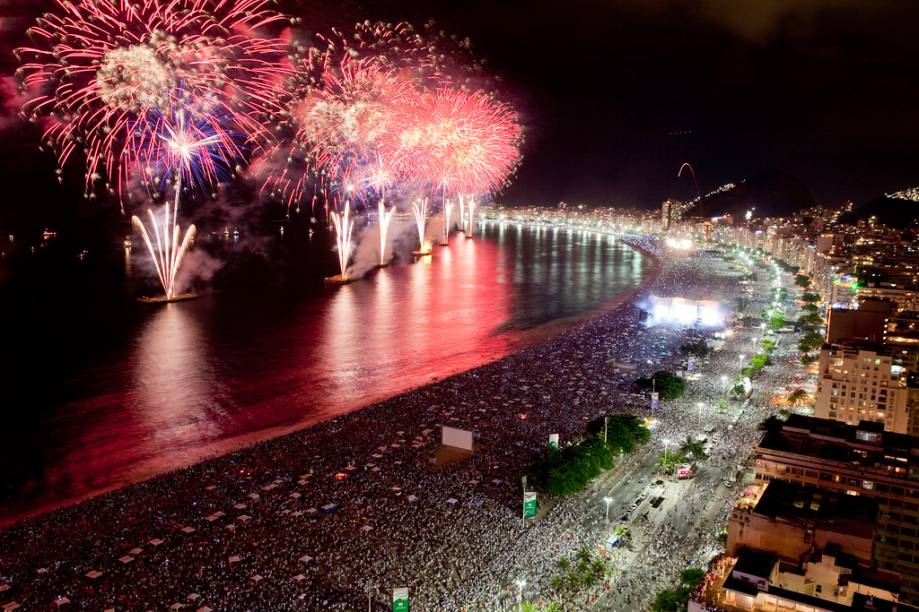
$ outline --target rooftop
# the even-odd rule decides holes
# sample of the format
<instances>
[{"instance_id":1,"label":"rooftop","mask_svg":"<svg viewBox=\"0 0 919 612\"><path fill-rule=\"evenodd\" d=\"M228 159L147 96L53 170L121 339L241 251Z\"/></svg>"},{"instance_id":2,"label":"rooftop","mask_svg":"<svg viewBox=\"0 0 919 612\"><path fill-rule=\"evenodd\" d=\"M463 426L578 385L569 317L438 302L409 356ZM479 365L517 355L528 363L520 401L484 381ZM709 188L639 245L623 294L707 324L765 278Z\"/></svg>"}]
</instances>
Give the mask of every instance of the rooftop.
<instances>
[{"instance_id":1,"label":"rooftop","mask_svg":"<svg viewBox=\"0 0 919 612\"><path fill-rule=\"evenodd\" d=\"M877 516L877 502L872 498L864 496L852 496L821 489L816 489L778 480L774 480L769 482L762 496L754 509L754 513L798 524L807 522L817 529L849 534L865 538L873 538L875 521Z\"/></svg>"},{"instance_id":2,"label":"rooftop","mask_svg":"<svg viewBox=\"0 0 919 612\"><path fill-rule=\"evenodd\" d=\"M883 423L863 421L858 425L849 425L843 422L795 414L791 414L786 422L779 422L766 433L759 446L761 450L770 450L869 467L882 470L894 477L919 481L919 439L903 434L883 431Z\"/></svg>"}]
</instances>

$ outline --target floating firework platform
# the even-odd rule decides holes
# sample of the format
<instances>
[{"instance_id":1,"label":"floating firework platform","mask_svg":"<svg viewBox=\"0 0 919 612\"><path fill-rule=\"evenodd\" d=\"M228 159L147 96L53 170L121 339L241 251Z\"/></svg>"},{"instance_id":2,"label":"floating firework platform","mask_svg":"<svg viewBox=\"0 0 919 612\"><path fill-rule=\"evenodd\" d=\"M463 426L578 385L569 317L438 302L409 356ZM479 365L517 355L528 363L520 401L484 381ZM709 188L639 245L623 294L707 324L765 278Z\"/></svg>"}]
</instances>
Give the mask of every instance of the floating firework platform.
<instances>
[{"instance_id":1,"label":"floating firework platform","mask_svg":"<svg viewBox=\"0 0 919 612\"><path fill-rule=\"evenodd\" d=\"M335 286L345 285L356 281L359 278L355 276L346 276L339 274L334 276L326 277L324 280L325 284Z\"/></svg>"},{"instance_id":2,"label":"floating firework platform","mask_svg":"<svg viewBox=\"0 0 919 612\"><path fill-rule=\"evenodd\" d=\"M148 304L154 304L169 303L193 300L198 299L198 294L184 293L182 294L178 294L171 297L163 296L152 297L146 296L137 297L137 301Z\"/></svg>"}]
</instances>

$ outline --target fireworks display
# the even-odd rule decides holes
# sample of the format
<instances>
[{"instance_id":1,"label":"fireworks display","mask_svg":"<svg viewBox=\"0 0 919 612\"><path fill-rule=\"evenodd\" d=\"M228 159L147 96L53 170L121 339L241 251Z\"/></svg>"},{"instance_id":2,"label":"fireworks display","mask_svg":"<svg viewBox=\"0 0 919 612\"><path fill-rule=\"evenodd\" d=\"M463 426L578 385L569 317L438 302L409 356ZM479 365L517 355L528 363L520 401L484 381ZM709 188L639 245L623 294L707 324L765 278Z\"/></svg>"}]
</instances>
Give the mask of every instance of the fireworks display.
<instances>
[{"instance_id":1,"label":"fireworks display","mask_svg":"<svg viewBox=\"0 0 919 612\"><path fill-rule=\"evenodd\" d=\"M254 147L270 137L265 118L277 112L276 91L291 68L285 66L286 48L281 40L254 36L255 29L283 18L269 9L267 0L243 0L236 2L201 0L140 1L114 0L56 0L56 12L45 13L28 32L34 45L15 50L23 63L18 73L30 98L22 110L29 118L44 124L44 140L55 148L62 167L77 151L86 155L85 183L87 198L95 195L96 183L105 177L107 189L127 196L132 177L145 170L137 165L131 145L133 130L174 107L189 105L208 110L200 116L214 122L213 132L232 128Z\"/></svg>"},{"instance_id":2,"label":"fireworks display","mask_svg":"<svg viewBox=\"0 0 919 612\"><path fill-rule=\"evenodd\" d=\"M449 36L429 22L418 30L406 23L360 22L351 30L315 36L316 46L259 34L287 19L270 7L269 0L55 0L55 10L41 16L29 31L32 45L15 51L22 62L18 75L28 98L22 114L43 126L43 141L55 149L61 167L77 153L85 154L85 196L94 198L101 183L123 203L137 192L158 199L174 189L173 207L162 215L162 229L151 211L149 229L136 215L132 220L149 248L167 298L174 293L177 268L195 232L192 226L182 241L178 240L177 218L183 193L214 193L216 184L238 176L251 158L263 190L290 206L320 200L336 233L342 278L346 276L351 249L351 205L380 201L380 262L385 263L386 235L395 207L386 212L381 200L388 194L397 202L411 200L422 253L431 251L424 233L430 207L443 212L443 242L448 241L452 203L459 199L462 218L473 215L474 198L492 194L503 186L519 164L522 129L514 109L498 99L492 83L474 57L468 40Z\"/></svg>"},{"instance_id":3,"label":"fireworks display","mask_svg":"<svg viewBox=\"0 0 919 612\"><path fill-rule=\"evenodd\" d=\"M474 232L474 229L476 201L474 197L469 197L467 200L468 211L466 216L468 225L464 230L467 238L471 238Z\"/></svg>"},{"instance_id":4,"label":"fireworks display","mask_svg":"<svg viewBox=\"0 0 919 612\"><path fill-rule=\"evenodd\" d=\"M428 198L423 198L412 203L412 211L415 222L419 240L419 249L413 253L419 255L425 255L430 254L430 243L425 238L428 207Z\"/></svg>"},{"instance_id":5,"label":"fireworks display","mask_svg":"<svg viewBox=\"0 0 919 612\"><path fill-rule=\"evenodd\" d=\"M269 9L267 0L218 1L214 0L182 0L129 2L125 0L56 0L58 12L44 14L28 32L35 45L15 51L24 62L18 73L29 98L22 111L45 126L43 139L56 149L61 167L78 151L85 154L85 196L94 198L96 183L105 177L107 191L130 197L132 187L142 186L150 197L160 197L173 185L175 198L171 215L167 204L161 233L152 211L148 211L156 239L155 246L141 220L135 216L132 221L145 240L167 299L173 298L178 268L195 232L192 225L181 242L177 222L181 191L209 190L219 182L233 176L248 155L270 141L266 118L275 114L283 80L291 71L285 63L286 47L282 40L255 36L255 29L283 18Z\"/></svg>"},{"instance_id":6,"label":"fireworks display","mask_svg":"<svg viewBox=\"0 0 919 612\"><path fill-rule=\"evenodd\" d=\"M446 198L443 205L442 212L442 219L443 223L442 230L442 245L448 245L453 204L449 198Z\"/></svg>"},{"instance_id":7,"label":"fireworks display","mask_svg":"<svg viewBox=\"0 0 919 612\"><path fill-rule=\"evenodd\" d=\"M335 231L336 239L336 246L340 268L340 280L348 280L347 270L350 259L352 247L351 237L354 223L350 216L350 203L345 203L343 214L333 211L329 214Z\"/></svg>"},{"instance_id":8,"label":"fireworks display","mask_svg":"<svg viewBox=\"0 0 919 612\"><path fill-rule=\"evenodd\" d=\"M519 163L519 142L521 129L512 110L489 95L478 91L470 93L457 89L442 88L419 97L418 108L410 125L404 127L398 138L400 155L396 161L402 172L411 182L425 186L433 192L441 191L445 196L489 194L500 188Z\"/></svg>"},{"instance_id":9,"label":"fireworks display","mask_svg":"<svg viewBox=\"0 0 919 612\"><path fill-rule=\"evenodd\" d=\"M384 201L381 197L378 203L379 233L379 266L383 267L387 265L388 261L386 257L386 250L388 230L394 213L396 208L392 207L387 212Z\"/></svg>"},{"instance_id":10,"label":"fireworks display","mask_svg":"<svg viewBox=\"0 0 919 612\"><path fill-rule=\"evenodd\" d=\"M183 240L179 242L178 209L183 188L197 188L215 183L229 171L240 152L233 133L223 129L207 115L201 116L193 109L181 106L169 115L158 116L148 115L148 122L135 125L130 148L145 173L144 180L150 190L164 191L170 183L174 190L173 209L171 215L168 204L164 206L164 218L161 232L152 210L147 210L156 240L154 245L142 220L136 216L132 216L132 223L142 236L152 259L167 300L175 298L176 278L181 262L195 234L195 225L190 226Z\"/></svg>"},{"instance_id":11,"label":"fireworks display","mask_svg":"<svg viewBox=\"0 0 919 612\"><path fill-rule=\"evenodd\" d=\"M301 50L288 94L291 137L284 165L267 173L262 188L291 207L320 193L327 212L333 211L346 200L361 205L389 194L404 201L422 200L411 205L417 226L423 231L429 207L446 212L447 203L462 197L471 198L491 194L503 187L519 163L522 131L515 111L498 99L469 51L468 42L444 36L429 25L419 32L408 25L363 22L351 34L334 30L329 37L319 36L320 47ZM426 251L424 234L419 235L420 251Z\"/></svg>"},{"instance_id":12,"label":"fireworks display","mask_svg":"<svg viewBox=\"0 0 919 612\"><path fill-rule=\"evenodd\" d=\"M194 225L190 225L185 234L184 238L180 241L181 229L176 223L176 210L171 215L167 204L164 208L165 213L163 221L159 225L152 210L148 209L149 221L155 237L155 244L151 240L150 235L143 221L137 216L132 216L132 223L141 235L151 255L158 278L163 288L166 300L173 300L176 296L176 277L183 258L197 230Z\"/></svg>"}]
</instances>

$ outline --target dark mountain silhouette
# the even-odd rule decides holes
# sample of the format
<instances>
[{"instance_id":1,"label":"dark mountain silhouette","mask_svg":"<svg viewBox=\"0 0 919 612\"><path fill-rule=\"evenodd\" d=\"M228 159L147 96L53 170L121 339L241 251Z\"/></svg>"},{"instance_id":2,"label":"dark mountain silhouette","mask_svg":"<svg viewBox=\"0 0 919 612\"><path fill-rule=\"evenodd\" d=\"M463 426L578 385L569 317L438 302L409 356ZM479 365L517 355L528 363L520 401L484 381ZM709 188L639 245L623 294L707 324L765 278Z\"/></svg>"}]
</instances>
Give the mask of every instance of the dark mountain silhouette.
<instances>
[{"instance_id":1,"label":"dark mountain silhouette","mask_svg":"<svg viewBox=\"0 0 919 612\"><path fill-rule=\"evenodd\" d=\"M905 228L910 227L919 221L919 202L897 198L892 198L884 195L854 207L852 211L840 217L840 223L855 224L862 219L866 221L871 217L876 217L878 223L895 228Z\"/></svg>"},{"instance_id":2,"label":"dark mountain silhouette","mask_svg":"<svg viewBox=\"0 0 919 612\"><path fill-rule=\"evenodd\" d=\"M755 207L754 217L787 216L815 204L814 198L809 189L800 179L780 172L769 172L752 177L742 182L737 182L735 189L714 194L703 198L700 209L699 204L688 214L693 215L716 216L728 213L737 218L743 217L746 211Z\"/></svg>"}]
</instances>

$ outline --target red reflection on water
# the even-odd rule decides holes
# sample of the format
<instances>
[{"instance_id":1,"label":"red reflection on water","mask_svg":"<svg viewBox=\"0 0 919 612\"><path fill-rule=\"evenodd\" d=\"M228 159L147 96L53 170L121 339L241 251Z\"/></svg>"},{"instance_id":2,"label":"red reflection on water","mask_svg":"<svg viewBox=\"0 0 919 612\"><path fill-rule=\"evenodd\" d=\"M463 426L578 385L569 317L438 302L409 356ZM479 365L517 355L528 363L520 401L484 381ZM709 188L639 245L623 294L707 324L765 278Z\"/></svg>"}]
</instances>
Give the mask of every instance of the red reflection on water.
<instances>
[{"instance_id":1,"label":"red reflection on water","mask_svg":"<svg viewBox=\"0 0 919 612\"><path fill-rule=\"evenodd\" d=\"M598 306L607 298L638 283L644 268L620 264L621 253L609 251L607 260L576 255L562 237L530 239L528 248L540 248L538 261L522 257L519 241L514 248L502 247L503 229L497 241L452 239L448 248L435 248L434 255L414 263L373 271L366 279L326 292L322 297L291 305L264 304L255 298L240 306L211 295L194 302L167 305L154 312L115 360L80 365L72 402L55 409L40 422L45 446L41 476L23 488L19 496L0 508L0 516L5 518L68 501L189 464L260 439L309 424L504 356L531 340L530 334L504 326L514 315L562 295L574 295L572 280L582 278L590 288L607 287L611 294L576 304L583 311ZM524 296L514 277L544 291L538 296ZM554 273L558 265L567 266L563 277Z\"/></svg>"}]
</instances>

